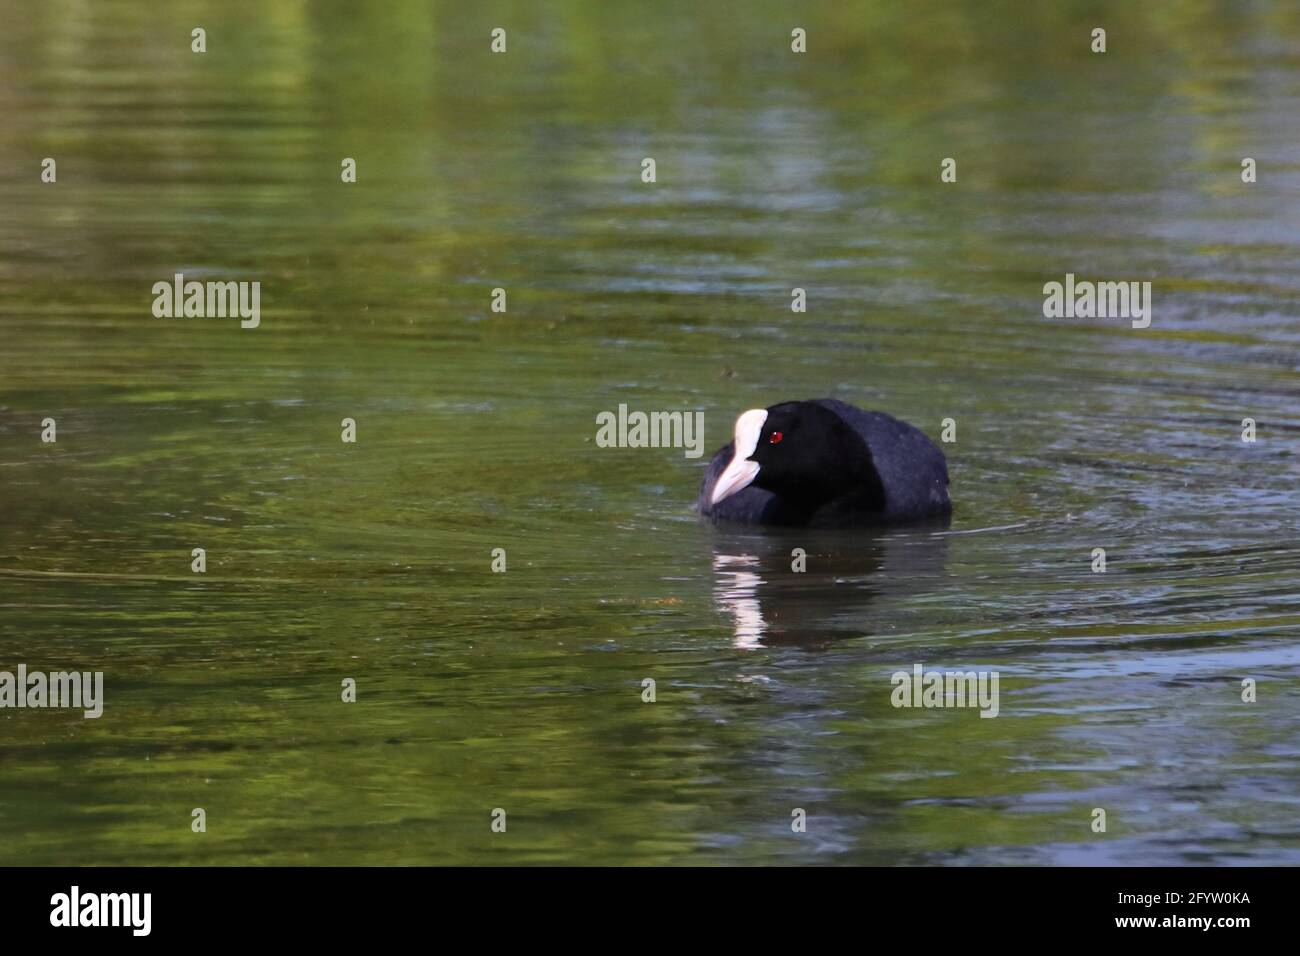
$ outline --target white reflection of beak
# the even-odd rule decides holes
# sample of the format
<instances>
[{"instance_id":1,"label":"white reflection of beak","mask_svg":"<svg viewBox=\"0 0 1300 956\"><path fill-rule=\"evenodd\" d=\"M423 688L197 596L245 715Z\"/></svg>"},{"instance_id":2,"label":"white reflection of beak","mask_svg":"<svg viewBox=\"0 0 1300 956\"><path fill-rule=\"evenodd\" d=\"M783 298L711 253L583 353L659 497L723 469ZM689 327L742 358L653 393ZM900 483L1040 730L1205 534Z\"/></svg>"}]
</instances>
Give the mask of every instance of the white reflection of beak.
<instances>
[{"instance_id":1,"label":"white reflection of beak","mask_svg":"<svg viewBox=\"0 0 1300 956\"><path fill-rule=\"evenodd\" d=\"M716 505L726 498L750 485L757 476L760 466L755 462L748 460L755 450L767 413L765 409L752 409L740 414L735 425L733 458L716 480L710 503Z\"/></svg>"},{"instance_id":2,"label":"white reflection of beak","mask_svg":"<svg viewBox=\"0 0 1300 956\"><path fill-rule=\"evenodd\" d=\"M752 649L761 647L761 638L767 628L757 596L762 579L758 574L742 568L757 567L758 560L750 555L715 555L713 564L717 576L715 580L715 592L719 604L731 612L734 617L734 631L733 646L739 649ZM730 570L738 566L743 570Z\"/></svg>"}]
</instances>

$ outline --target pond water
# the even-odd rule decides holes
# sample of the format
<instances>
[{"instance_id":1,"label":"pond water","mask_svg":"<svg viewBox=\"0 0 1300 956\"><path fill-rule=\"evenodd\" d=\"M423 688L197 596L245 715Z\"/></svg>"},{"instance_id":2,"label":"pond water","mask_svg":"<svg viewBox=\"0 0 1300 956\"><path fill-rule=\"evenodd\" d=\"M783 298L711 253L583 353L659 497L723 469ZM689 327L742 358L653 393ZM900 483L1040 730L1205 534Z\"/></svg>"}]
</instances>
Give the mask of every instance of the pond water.
<instances>
[{"instance_id":1,"label":"pond water","mask_svg":"<svg viewBox=\"0 0 1300 956\"><path fill-rule=\"evenodd\" d=\"M782 4L398 3L363 18L348 3L0 4L0 670L103 670L105 713L0 709L0 863L124 864L573 863L1159 864L1300 863L1300 157L1300 7L1281 3L810 3L794 18ZM703 525L691 511L705 463L743 409L824 395L895 414L938 438L950 417L951 524L874 533L763 533ZM1043 316L1043 285L1066 277L1152 282L1152 324ZM707 451L598 447L595 416L618 408L703 411ZM914 667L999 672L1000 710L894 708L891 674ZM154 317L151 285L173 277L261 282L261 320ZM57 159L57 183L40 182L41 158ZM496 26L509 31L505 55L487 48ZM802 26L809 52L791 53L790 30ZM340 182L342 158L357 160L357 183ZM207 29L207 53L190 51L193 27ZM939 181L943 158L957 159L957 182ZM1257 160L1258 182L1242 183L1242 158ZM1109 51L1088 50L1099 24Z\"/></svg>"}]
</instances>

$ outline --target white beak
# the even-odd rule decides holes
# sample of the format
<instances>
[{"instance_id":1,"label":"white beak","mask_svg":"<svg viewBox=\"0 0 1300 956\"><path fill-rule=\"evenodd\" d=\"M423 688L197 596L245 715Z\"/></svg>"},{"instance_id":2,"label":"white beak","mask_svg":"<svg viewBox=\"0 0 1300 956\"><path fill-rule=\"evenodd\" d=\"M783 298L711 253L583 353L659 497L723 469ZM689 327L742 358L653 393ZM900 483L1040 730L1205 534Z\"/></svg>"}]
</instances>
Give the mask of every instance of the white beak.
<instances>
[{"instance_id":1,"label":"white beak","mask_svg":"<svg viewBox=\"0 0 1300 956\"><path fill-rule=\"evenodd\" d=\"M710 503L714 505L750 485L759 473L760 467L758 463L747 459L755 452L762 427L768 417L765 409L751 409L741 414L736 421L734 436L734 453L733 458L716 480Z\"/></svg>"}]
</instances>

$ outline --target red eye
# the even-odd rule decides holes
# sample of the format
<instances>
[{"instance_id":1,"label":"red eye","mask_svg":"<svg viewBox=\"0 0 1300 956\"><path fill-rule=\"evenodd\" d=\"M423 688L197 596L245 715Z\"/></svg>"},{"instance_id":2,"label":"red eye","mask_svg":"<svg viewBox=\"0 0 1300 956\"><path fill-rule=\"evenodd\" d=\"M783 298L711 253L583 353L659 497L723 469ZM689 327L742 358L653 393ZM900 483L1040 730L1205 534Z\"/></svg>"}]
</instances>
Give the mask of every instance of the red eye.
<instances>
[{"instance_id":1,"label":"red eye","mask_svg":"<svg viewBox=\"0 0 1300 956\"><path fill-rule=\"evenodd\" d=\"M770 444L776 444L782 441L783 437L782 433L778 431L773 431L770 436L769 441Z\"/></svg>"}]
</instances>

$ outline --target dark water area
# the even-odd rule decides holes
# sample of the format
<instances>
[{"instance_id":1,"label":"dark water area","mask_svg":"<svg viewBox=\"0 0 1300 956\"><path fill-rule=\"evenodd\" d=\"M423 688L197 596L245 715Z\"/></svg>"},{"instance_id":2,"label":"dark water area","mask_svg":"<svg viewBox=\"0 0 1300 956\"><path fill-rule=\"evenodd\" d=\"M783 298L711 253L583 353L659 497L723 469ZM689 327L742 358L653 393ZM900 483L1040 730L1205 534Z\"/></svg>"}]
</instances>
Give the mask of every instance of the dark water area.
<instances>
[{"instance_id":1,"label":"dark water area","mask_svg":"<svg viewBox=\"0 0 1300 956\"><path fill-rule=\"evenodd\" d=\"M0 708L0 863L15 864L842 864L1255 864L1300 862L1300 10L1286 2L801 4L397 3L361 10L351 3L0 3L0 668L103 670L104 716ZM826 395L899 416L938 440L948 418L952 523L849 533L712 528L691 512L704 466L743 409ZM1043 316L1043 284L1065 277L1152 282L1152 323ZM261 282L260 326L220 317L155 318L151 285L174 276ZM599 448L595 416L619 406L704 412L705 457L676 448ZM1000 673L1000 711L894 708L890 674L924 668ZM40 182L42 157L57 158L57 183ZM357 183L340 182L341 158L357 159ZM508 29L508 53L488 50L496 26ZM796 26L808 29L808 53L789 50ZM207 53L190 52L193 27L207 29ZM1090 53L1089 32L1101 25L1109 50ZM939 181L944 157L957 159L957 182ZM491 312L492 289L507 289L508 312ZM508 811L507 833L490 831L492 809ZM1257 160L1258 182L1242 183L1242 158ZM656 159L657 182L641 182L642 158Z\"/></svg>"}]
</instances>

